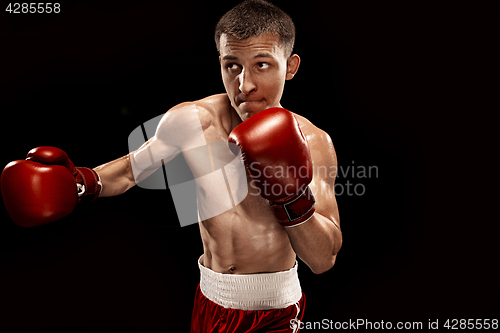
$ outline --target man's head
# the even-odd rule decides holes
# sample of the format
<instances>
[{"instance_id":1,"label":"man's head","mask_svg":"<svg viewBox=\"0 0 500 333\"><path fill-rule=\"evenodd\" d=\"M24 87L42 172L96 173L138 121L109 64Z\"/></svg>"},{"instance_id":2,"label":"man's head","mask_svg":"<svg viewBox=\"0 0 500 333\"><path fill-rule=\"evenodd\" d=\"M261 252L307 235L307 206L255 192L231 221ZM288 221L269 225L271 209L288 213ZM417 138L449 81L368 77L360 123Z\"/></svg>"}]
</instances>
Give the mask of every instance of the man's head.
<instances>
[{"instance_id":1,"label":"man's head","mask_svg":"<svg viewBox=\"0 0 500 333\"><path fill-rule=\"evenodd\" d=\"M279 8L263 0L248 0L238 5L225 14L216 26L215 39L220 58L222 78L229 98L233 107L243 120L260 111L269 107L280 106L285 81L294 77L301 59L296 55L291 55L295 37L295 27L290 17Z\"/></svg>"}]
</instances>

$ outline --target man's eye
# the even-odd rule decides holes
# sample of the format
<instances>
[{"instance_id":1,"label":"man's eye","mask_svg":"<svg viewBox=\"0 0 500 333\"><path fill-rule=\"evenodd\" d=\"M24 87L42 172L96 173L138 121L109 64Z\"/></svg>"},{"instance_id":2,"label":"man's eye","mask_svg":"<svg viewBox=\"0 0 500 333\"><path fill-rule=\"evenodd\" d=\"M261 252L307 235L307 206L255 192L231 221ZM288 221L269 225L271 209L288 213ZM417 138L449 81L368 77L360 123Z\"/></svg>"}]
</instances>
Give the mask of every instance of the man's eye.
<instances>
[{"instance_id":1,"label":"man's eye","mask_svg":"<svg viewBox=\"0 0 500 333\"><path fill-rule=\"evenodd\" d=\"M269 63L263 62L259 62L261 63L258 63L259 68L262 69L267 69L269 67Z\"/></svg>"},{"instance_id":2,"label":"man's eye","mask_svg":"<svg viewBox=\"0 0 500 333\"><path fill-rule=\"evenodd\" d=\"M231 63L227 65L227 67L228 69L233 71L238 70L239 66L238 65L234 63Z\"/></svg>"}]
</instances>

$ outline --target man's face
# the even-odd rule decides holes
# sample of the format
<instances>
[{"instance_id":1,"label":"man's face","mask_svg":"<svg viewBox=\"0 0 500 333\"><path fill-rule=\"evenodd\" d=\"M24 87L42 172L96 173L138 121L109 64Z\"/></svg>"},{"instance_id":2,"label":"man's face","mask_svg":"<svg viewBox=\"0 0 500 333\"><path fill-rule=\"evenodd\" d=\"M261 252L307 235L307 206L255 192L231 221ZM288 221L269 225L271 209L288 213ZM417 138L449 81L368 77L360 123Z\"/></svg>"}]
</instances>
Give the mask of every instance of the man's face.
<instances>
[{"instance_id":1,"label":"man's face","mask_svg":"<svg viewBox=\"0 0 500 333\"><path fill-rule=\"evenodd\" d=\"M220 59L222 77L224 85L232 106L243 120L265 109L272 107L281 107L280 102L283 91L285 80L292 78L298 68L300 58L296 55L292 55L287 61L278 36L269 34L254 36L244 40L239 40L231 36L223 34L220 39Z\"/></svg>"}]
</instances>

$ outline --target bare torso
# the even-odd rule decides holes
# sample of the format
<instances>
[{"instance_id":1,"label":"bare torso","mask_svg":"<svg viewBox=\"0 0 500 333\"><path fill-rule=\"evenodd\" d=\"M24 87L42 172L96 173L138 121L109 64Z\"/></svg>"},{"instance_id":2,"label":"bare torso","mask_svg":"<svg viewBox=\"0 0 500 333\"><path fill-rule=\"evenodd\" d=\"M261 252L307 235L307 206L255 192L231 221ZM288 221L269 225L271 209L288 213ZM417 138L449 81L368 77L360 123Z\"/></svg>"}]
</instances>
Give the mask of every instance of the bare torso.
<instances>
[{"instance_id":1,"label":"bare torso","mask_svg":"<svg viewBox=\"0 0 500 333\"><path fill-rule=\"evenodd\" d=\"M275 220L272 212L267 201L257 194L256 189L248 184L249 193L242 202L222 214L203 220L199 224L204 251L203 262L204 266L216 272L232 274L246 274L272 272L287 270L293 267L296 259L296 255L290 243L287 232ZM230 104L226 94L221 94L208 97L202 100L193 102L197 107L206 142L227 142L230 131L239 124L241 120ZM186 157L186 161L195 175L197 163Z\"/></svg>"},{"instance_id":2,"label":"bare torso","mask_svg":"<svg viewBox=\"0 0 500 333\"><path fill-rule=\"evenodd\" d=\"M196 181L196 197L183 198L180 202L190 207L194 198L197 202L199 226L204 250L202 265L216 272L230 274L243 274L266 273L288 270L294 267L297 255L316 273L324 272L334 265L337 253L342 243L337 205L334 190L334 182L336 175L336 155L329 135L300 115L294 115L308 143L313 167L313 177L309 187L316 198L315 213L305 229L302 225L286 229L276 222L268 202L260 196L260 191L252 181L239 156L234 155L228 141L229 133L243 121L232 107L226 94L218 94L193 102L181 103L165 113L157 127L155 135L135 151L124 157L95 168L100 174L104 187L103 196L110 196L122 193L154 172L163 164L182 154ZM198 222L191 217L183 219L180 214L181 226Z\"/></svg>"}]
</instances>

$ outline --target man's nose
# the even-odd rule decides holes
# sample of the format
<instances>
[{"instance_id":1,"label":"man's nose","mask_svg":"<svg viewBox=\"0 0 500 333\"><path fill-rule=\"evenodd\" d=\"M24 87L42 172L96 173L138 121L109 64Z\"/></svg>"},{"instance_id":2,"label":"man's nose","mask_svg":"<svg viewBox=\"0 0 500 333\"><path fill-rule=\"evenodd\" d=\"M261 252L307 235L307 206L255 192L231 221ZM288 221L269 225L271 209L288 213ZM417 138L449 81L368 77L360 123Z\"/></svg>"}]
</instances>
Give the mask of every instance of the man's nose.
<instances>
[{"instance_id":1,"label":"man's nose","mask_svg":"<svg viewBox=\"0 0 500 333\"><path fill-rule=\"evenodd\" d=\"M251 93L252 92L257 90L257 87L250 72L249 72L244 69L240 74L239 81L240 82L239 89L243 94L247 95Z\"/></svg>"}]
</instances>

